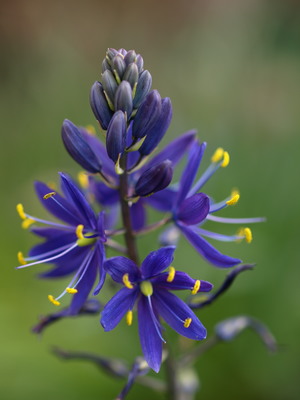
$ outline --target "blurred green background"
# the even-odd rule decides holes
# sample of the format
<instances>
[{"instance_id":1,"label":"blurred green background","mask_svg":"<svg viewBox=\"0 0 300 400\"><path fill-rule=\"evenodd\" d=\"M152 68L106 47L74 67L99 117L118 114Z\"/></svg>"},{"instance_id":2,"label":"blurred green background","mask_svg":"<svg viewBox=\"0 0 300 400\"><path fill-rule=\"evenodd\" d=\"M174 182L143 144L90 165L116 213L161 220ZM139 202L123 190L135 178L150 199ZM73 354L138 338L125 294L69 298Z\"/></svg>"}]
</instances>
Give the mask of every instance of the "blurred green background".
<instances>
[{"instance_id":1,"label":"blurred green background","mask_svg":"<svg viewBox=\"0 0 300 400\"><path fill-rule=\"evenodd\" d=\"M2 0L0 4L1 82L0 100L1 126L1 249L2 267L0 285L1 328L0 333L0 398L4 400L26 399L113 399L124 384L104 375L91 365L77 362L61 362L49 352L54 345L67 349L91 351L104 355L118 356L131 361L139 352L136 321L130 330L123 324L110 334L102 332L97 317L65 320L49 328L40 339L29 331L40 315L54 311L47 299L47 293L60 293L64 282L40 281L35 277L40 267L17 271L16 251L27 251L36 239L20 228L20 222L15 210L15 203L22 202L28 211L40 216L44 212L35 198L32 184L34 180L57 181L57 171L77 172L77 167L64 150L60 137L60 126L65 117L80 125L95 123L88 101L90 85L100 77L101 61L108 47L134 49L143 55L146 67L153 75L153 87L172 99L174 116L166 141L191 128L198 128L200 138L209 143L205 164L216 147L221 146L230 152L232 161L228 168L222 169L206 187L206 191L217 199L223 199L234 186L240 188L241 200L236 207L223 211L222 216L267 216L268 223L253 226L254 240L252 244L219 244L218 248L247 262L257 262L257 268L240 276L230 291L212 307L207 307L199 316L210 332L218 321L234 315L247 314L265 321L281 345L277 354L269 355L253 332L245 332L232 343L220 345L199 360L196 367L203 387L197 398L250 399L298 399L300 362L299 285L300 281L299 242L300 50L300 7L298 1L218 0L87 1ZM219 284L227 273L204 264L193 249L181 240L174 265L183 267L192 274ZM149 390L136 385L127 399L160 399ZM147 241L142 241L142 253L152 250ZM218 232L232 232L231 227L215 226Z\"/></svg>"}]
</instances>

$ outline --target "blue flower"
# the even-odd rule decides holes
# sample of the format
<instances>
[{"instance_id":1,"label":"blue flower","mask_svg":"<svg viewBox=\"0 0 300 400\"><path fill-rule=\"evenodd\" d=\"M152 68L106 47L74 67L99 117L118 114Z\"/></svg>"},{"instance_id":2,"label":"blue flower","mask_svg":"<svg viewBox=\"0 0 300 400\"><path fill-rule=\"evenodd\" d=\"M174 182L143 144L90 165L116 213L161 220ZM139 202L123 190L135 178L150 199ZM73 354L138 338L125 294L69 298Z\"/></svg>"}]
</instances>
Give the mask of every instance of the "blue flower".
<instances>
[{"instance_id":1,"label":"blue flower","mask_svg":"<svg viewBox=\"0 0 300 400\"><path fill-rule=\"evenodd\" d=\"M201 236L204 236L221 241L237 241L245 238L250 243L252 239L252 234L250 228L246 227L241 229L238 234L230 236L216 233L205 230L202 226L206 220L226 223L239 224L245 224L264 221L264 218L225 218L214 216L214 213L228 206L233 205L239 200L240 195L235 191L232 195L219 203L214 203L210 197L204 193L197 193L216 171L221 167L226 167L229 163L229 154L221 148L217 149L212 157L210 166L206 170L194 184L194 182L206 147L206 143L201 144L195 140L189 152L189 157L185 168L180 179L179 184L164 190L155 194L149 198L149 203L158 210L171 213L173 222L177 227L172 230L168 229L163 236L163 242L168 244L168 235L174 236L174 229L180 231L186 238L205 259L215 266L224 268L233 266L240 263L241 260L222 254Z\"/></svg>"},{"instance_id":2,"label":"blue flower","mask_svg":"<svg viewBox=\"0 0 300 400\"><path fill-rule=\"evenodd\" d=\"M30 226L33 233L45 239L43 243L34 246L30 251L28 257L24 257L22 253L17 253L20 264L19 269L43 263L54 263L56 267L40 276L46 278L53 278L62 277L74 273L73 277L67 288L57 298L49 294L48 299L55 305L60 305L59 299L67 293L74 294L69 310L70 315L78 313L93 287L98 274L99 282L94 293L98 293L102 287L105 279L105 273L103 269L104 249L104 243L106 239L104 231L104 217L103 212L96 215L82 193L67 175L60 173L63 196L55 192L48 186L41 182L36 182L35 187L37 194L43 205L53 216L64 222L63 224L40 219L25 213L22 204L17 204L17 210L23 221L22 225L25 229ZM47 225L47 227L32 227L35 222Z\"/></svg>"},{"instance_id":3,"label":"blue flower","mask_svg":"<svg viewBox=\"0 0 300 400\"><path fill-rule=\"evenodd\" d=\"M209 282L192 279L187 273L177 271L170 265L173 259L174 246L169 246L150 253L144 260L140 268L131 260L121 256L105 260L104 267L116 282L124 285L105 306L101 316L101 323L105 331L113 330L125 315L127 324L131 326L134 306L137 302L140 342L146 361L153 370L159 372L162 356L162 347L164 340L162 334L162 327L159 316L179 334L194 340L201 340L206 338L206 329L190 308L180 299L169 291L176 290L191 290L193 295L201 291L207 292L213 288ZM169 267L168 271L164 270Z\"/></svg>"}]
</instances>

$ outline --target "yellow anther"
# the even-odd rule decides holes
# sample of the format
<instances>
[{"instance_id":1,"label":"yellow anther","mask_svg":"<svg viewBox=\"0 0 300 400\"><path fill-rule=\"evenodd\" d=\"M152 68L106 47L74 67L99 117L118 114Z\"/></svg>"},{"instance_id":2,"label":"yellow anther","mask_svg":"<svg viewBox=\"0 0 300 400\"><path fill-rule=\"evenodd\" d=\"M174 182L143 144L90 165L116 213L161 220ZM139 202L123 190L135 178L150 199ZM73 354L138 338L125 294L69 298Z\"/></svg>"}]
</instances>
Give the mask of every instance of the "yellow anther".
<instances>
[{"instance_id":1,"label":"yellow anther","mask_svg":"<svg viewBox=\"0 0 300 400\"><path fill-rule=\"evenodd\" d=\"M56 306L59 306L60 304L60 302L55 299L54 296L50 295L48 295L48 300L53 304Z\"/></svg>"},{"instance_id":2,"label":"yellow anther","mask_svg":"<svg viewBox=\"0 0 300 400\"><path fill-rule=\"evenodd\" d=\"M174 280L176 271L174 267L172 266L170 266L169 269L169 273L167 278L167 282L172 282Z\"/></svg>"},{"instance_id":3,"label":"yellow anther","mask_svg":"<svg viewBox=\"0 0 300 400\"><path fill-rule=\"evenodd\" d=\"M35 222L33 219L27 218L24 220L23 220L21 225L23 229L26 229Z\"/></svg>"},{"instance_id":4,"label":"yellow anther","mask_svg":"<svg viewBox=\"0 0 300 400\"><path fill-rule=\"evenodd\" d=\"M228 152L226 151L224 151L223 158L223 160L221 164L221 167L225 168L226 167L227 167L230 161L230 157Z\"/></svg>"},{"instance_id":5,"label":"yellow anther","mask_svg":"<svg viewBox=\"0 0 300 400\"><path fill-rule=\"evenodd\" d=\"M240 193L238 189L234 188L235 189L232 189L231 193L231 197L233 197L237 195L240 195Z\"/></svg>"},{"instance_id":6,"label":"yellow anther","mask_svg":"<svg viewBox=\"0 0 300 400\"><path fill-rule=\"evenodd\" d=\"M211 161L215 163L219 162L223 158L224 152L223 148L219 147L219 149L218 147L211 158Z\"/></svg>"},{"instance_id":7,"label":"yellow anther","mask_svg":"<svg viewBox=\"0 0 300 400\"><path fill-rule=\"evenodd\" d=\"M70 294L74 294L78 292L78 290L74 288L71 288L67 287L66 290L66 292Z\"/></svg>"},{"instance_id":8,"label":"yellow anther","mask_svg":"<svg viewBox=\"0 0 300 400\"><path fill-rule=\"evenodd\" d=\"M152 295L153 293L153 287L151 282L149 281L143 281L140 285L140 289L142 293L143 294L148 297Z\"/></svg>"},{"instance_id":9,"label":"yellow anther","mask_svg":"<svg viewBox=\"0 0 300 400\"><path fill-rule=\"evenodd\" d=\"M253 238L251 229L247 227L246 228L245 227L243 231L245 238L245 239L247 243L251 243Z\"/></svg>"},{"instance_id":10,"label":"yellow anther","mask_svg":"<svg viewBox=\"0 0 300 400\"><path fill-rule=\"evenodd\" d=\"M89 184L89 182L88 175L84 172L82 171L78 173L77 177L80 185L83 189L87 189Z\"/></svg>"},{"instance_id":11,"label":"yellow anther","mask_svg":"<svg viewBox=\"0 0 300 400\"><path fill-rule=\"evenodd\" d=\"M191 292L193 296L194 295L199 291L201 285L201 281L200 280L196 280L196 281L193 288Z\"/></svg>"},{"instance_id":12,"label":"yellow anther","mask_svg":"<svg viewBox=\"0 0 300 400\"><path fill-rule=\"evenodd\" d=\"M126 322L128 326L131 326L132 325L133 317L133 313L130 309L126 314Z\"/></svg>"},{"instance_id":13,"label":"yellow anther","mask_svg":"<svg viewBox=\"0 0 300 400\"><path fill-rule=\"evenodd\" d=\"M232 196L230 200L226 201L226 204L229 205L234 205L239 201L240 197L240 195L238 194L234 194L236 195Z\"/></svg>"},{"instance_id":14,"label":"yellow anther","mask_svg":"<svg viewBox=\"0 0 300 400\"><path fill-rule=\"evenodd\" d=\"M184 327L187 328L189 327L192 321L192 318L189 318L185 319L184 323Z\"/></svg>"},{"instance_id":15,"label":"yellow anther","mask_svg":"<svg viewBox=\"0 0 300 400\"><path fill-rule=\"evenodd\" d=\"M129 279L129 277L128 273L127 273L123 275L122 280L125 286L130 289L133 289L133 286Z\"/></svg>"},{"instance_id":16,"label":"yellow anther","mask_svg":"<svg viewBox=\"0 0 300 400\"><path fill-rule=\"evenodd\" d=\"M78 239L84 239L83 232L84 227L81 223L80 225L78 225L75 232L76 232L76 235Z\"/></svg>"},{"instance_id":17,"label":"yellow anther","mask_svg":"<svg viewBox=\"0 0 300 400\"><path fill-rule=\"evenodd\" d=\"M46 193L43 197L43 199L50 199L48 198L52 197L56 195L56 192L54 191L52 192L51 192L47 194Z\"/></svg>"},{"instance_id":18,"label":"yellow anther","mask_svg":"<svg viewBox=\"0 0 300 400\"><path fill-rule=\"evenodd\" d=\"M18 260L21 265L26 265L26 261L25 260L22 252L20 250L17 254L17 256Z\"/></svg>"},{"instance_id":19,"label":"yellow anther","mask_svg":"<svg viewBox=\"0 0 300 400\"><path fill-rule=\"evenodd\" d=\"M87 125L85 128L87 132L91 135L96 135L96 131L93 125Z\"/></svg>"},{"instance_id":20,"label":"yellow anther","mask_svg":"<svg viewBox=\"0 0 300 400\"><path fill-rule=\"evenodd\" d=\"M23 205L20 202L18 205L17 203L16 209L21 219L25 220L26 218L27 220L27 217L24 211Z\"/></svg>"}]
</instances>

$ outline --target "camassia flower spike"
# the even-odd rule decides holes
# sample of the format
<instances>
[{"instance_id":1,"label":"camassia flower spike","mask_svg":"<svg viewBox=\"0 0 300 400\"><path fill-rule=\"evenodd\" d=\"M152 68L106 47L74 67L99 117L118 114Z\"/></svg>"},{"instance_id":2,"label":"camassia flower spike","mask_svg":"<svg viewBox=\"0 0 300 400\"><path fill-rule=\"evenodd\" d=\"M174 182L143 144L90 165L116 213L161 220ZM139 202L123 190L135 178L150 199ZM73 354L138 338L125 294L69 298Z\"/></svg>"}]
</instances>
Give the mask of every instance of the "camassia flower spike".
<instances>
[{"instance_id":1,"label":"camassia flower spike","mask_svg":"<svg viewBox=\"0 0 300 400\"><path fill-rule=\"evenodd\" d=\"M18 252L18 259L21 265L16 268L20 269L44 263L55 263L54 269L40 275L45 278L63 277L75 273L67 288L57 298L49 294L48 299L55 305L60 305L60 299L67 293L74 294L69 310L70 315L78 313L93 287L98 274L99 282L94 293L98 293L102 287L105 279L105 273L103 269L104 249L105 236L103 223L104 217L103 212L96 215L82 193L67 175L61 173L61 186L64 197L54 191L42 182L35 182L35 188L38 196L44 206L51 214L64 222L63 224L37 218L26 213L21 204L17 204L17 210L22 220L22 225L25 229L29 227L32 232L46 240L42 243L35 246L30 250L28 257L24 257L22 253ZM37 222L45 225L48 227L32 227Z\"/></svg>"},{"instance_id":2,"label":"camassia flower spike","mask_svg":"<svg viewBox=\"0 0 300 400\"><path fill-rule=\"evenodd\" d=\"M201 292L209 292L212 288L212 284L206 281L194 280L184 272L176 271L174 267L170 266L173 260L174 246L169 246L150 253L144 260L140 268L131 260L122 256L111 258L105 261L104 266L106 270L116 282L124 285L105 306L101 316L101 323L105 331L113 330L125 315L128 326L132 324L134 304L137 304L140 342L146 361L153 370L159 372L162 356L162 346L165 341L162 334L162 327L159 316L177 332L181 335L196 340L206 339L206 330L198 318L188 306L180 299L169 291L178 290L189 290L194 294Z\"/></svg>"}]
</instances>

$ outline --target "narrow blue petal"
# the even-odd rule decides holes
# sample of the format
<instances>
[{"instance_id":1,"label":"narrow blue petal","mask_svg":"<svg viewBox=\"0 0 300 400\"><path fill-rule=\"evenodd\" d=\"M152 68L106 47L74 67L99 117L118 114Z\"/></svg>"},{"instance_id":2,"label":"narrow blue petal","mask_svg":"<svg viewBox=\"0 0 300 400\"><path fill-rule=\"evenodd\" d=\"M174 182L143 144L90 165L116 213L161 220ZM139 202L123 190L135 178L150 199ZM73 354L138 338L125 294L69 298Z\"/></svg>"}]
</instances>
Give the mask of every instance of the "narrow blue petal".
<instances>
[{"instance_id":1,"label":"narrow blue petal","mask_svg":"<svg viewBox=\"0 0 300 400\"><path fill-rule=\"evenodd\" d=\"M104 246L102 242L98 241L96 245L95 246L95 250L93 251L97 252L98 263L99 277L99 281L95 289L93 294L96 295L99 293L103 286L105 281L106 275L106 273L103 266L105 250L104 251Z\"/></svg>"},{"instance_id":2,"label":"narrow blue petal","mask_svg":"<svg viewBox=\"0 0 300 400\"><path fill-rule=\"evenodd\" d=\"M202 193L198 193L184 200L181 204L176 215L176 218L181 221L187 225L194 225L199 223L203 221L206 217L209 211L210 206L210 202L209 198L206 194Z\"/></svg>"},{"instance_id":3,"label":"narrow blue petal","mask_svg":"<svg viewBox=\"0 0 300 400\"><path fill-rule=\"evenodd\" d=\"M152 207L160 211L165 212L171 212L175 203L177 192L169 188L167 188L159 192L155 193L149 197L145 198L144 200Z\"/></svg>"},{"instance_id":4,"label":"narrow blue petal","mask_svg":"<svg viewBox=\"0 0 300 400\"><path fill-rule=\"evenodd\" d=\"M111 207L106 209L105 211L104 220L104 226L106 230L110 230L114 228L115 227L117 223L119 218L120 210L119 204L116 204Z\"/></svg>"},{"instance_id":5,"label":"narrow blue petal","mask_svg":"<svg viewBox=\"0 0 300 400\"><path fill-rule=\"evenodd\" d=\"M192 278L186 273L180 271L176 271L173 281L168 283L167 279L170 274L167 272L160 274L152 279L151 281L155 289L180 290L193 290L196 280ZM199 292L207 292L214 288L212 284L206 281L201 281Z\"/></svg>"},{"instance_id":6,"label":"narrow blue petal","mask_svg":"<svg viewBox=\"0 0 300 400\"><path fill-rule=\"evenodd\" d=\"M146 211L144 205L144 199L139 199L135 204L134 202L130 208L130 212L132 224L133 231L137 231L145 227L146 221Z\"/></svg>"},{"instance_id":7,"label":"narrow blue petal","mask_svg":"<svg viewBox=\"0 0 300 400\"><path fill-rule=\"evenodd\" d=\"M99 267L99 257L98 253L94 251L92 257L89 259L86 272L85 271L84 275L81 280L75 288L79 291L73 295L73 298L69 308L70 315L76 315L80 310L90 293L94 285Z\"/></svg>"},{"instance_id":8,"label":"narrow blue petal","mask_svg":"<svg viewBox=\"0 0 300 400\"><path fill-rule=\"evenodd\" d=\"M192 185L196 175L202 158L205 150L206 145L205 143L199 144L198 142L194 142L193 146L191 148L189 155L189 159L183 172L180 179L180 185L176 201L176 206L179 207L184 199L185 199Z\"/></svg>"},{"instance_id":9,"label":"narrow blue petal","mask_svg":"<svg viewBox=\"0 0 300 400\"><path fill-rule=\"evenodd\" d=\"M129 289L125 287L117 292L110 300L105 306L101 314L101 319L100 321L105 331L109 331L115 328L128 311L132 309L138 294L138 289Z\"/></svg>"},{"instance_id":10,"label":"narrow blue petal","mask_svg":"<svg viewBox=\"0 0 300 400\"><path fill-rule=\"evenodd\" d=\"M29 254L30 257L35 256L54 250L63 246L70 244L70 245L76 241L76 235L73 233L67 233L60 231L57 235L53 235L46 241L42 243L40 243L36 245L30 249ZM45 258L47 257L43 257L41 258Z\"/></svg>"},{"instance_id":11,"label":"narrow blue petal","mask_svg":"<svg viewBox=\"0 0 300 400\"><path fill-rule=\"evenodd\" d=\"M142 295L138 303L138 313L139 331L140 341L143 353L146 360L150 368L152 368L155 372L159 372L162 358L162 341L156 330L158 322L153 321L153 319L147 297L143 296ZM158 319L157 312L153 311L156 316L157 321ZM161 329L160 325L158 329Z\"/></svg>"},{"instance_id":12,"label":"narrow blue petal","mask_svg":"<svg viewBox=\"0 0 300 400\"><path fill-rule=\"evenodd\" d=\"M146 279L155 275L161 272L167 268L172 262L174 257L173 256L175 250L175 246L168 246L159 249L150 253L144 260L141 266L142 277Z\"/></svg>"},{"instance_id":13,"label":"narrow blue petal","mask_svg":"<svg viewBox=\"0 0 300 400\"><path fill-rule=\"evenodd\" d=\"M125 257L121 256L111 258L107 259L104 263L104 268L111 276L113 280L119 283L123 283L122 277L127 273L129 276L129 282L136 282L140 277L140 271L136 264L131 260Z\"/></svg>"},{"instance_id":14,"label":"narrow blue petal","mask_svg":"<svg viewBox=\"0 0 300 400\"><path fill-rule=\"evenodd\" d=\"M159 312L159 313L168 325L172 327L175 331L181 335L194 340L202 340L206 338L206 330L205 328L198 318L188 306L183 301L173 294L167 291L163 290L156 290L153 296L153 303L154 301ZM193 319L189 327L184 327L184 321L189 318Z\"/></svg>"},{"instance_id":15,"label":"narrow blue petal","mask_svg":"<svg viewBox=\"0 0 300 400\"><path fill-rule=\"evenodd\" d=\"M55 197L56 203L53 198L45 199L44 200L43 196L54 191L45 184L37 181L35 184L35 189L39 199L44 207L53 215L59 219L71 225L75 226L80 224L80 216L76 209L71 203L57 193L56 193ZM57 202L61 204L60 206Z\"/></svg>"},{"instance_id":16,"label":"narrow blue petal","mask_svg":"<svg viewBox=\"0 0 300 400\"><path fill-rule=\"evenodd\" d=\"M172 141L154 157L147 163L147 168L149 168L164 161L164 160L169 159L172 163L173 167L179 162L191 145L195 139L196 133L194 129L183 134L179 137Z\"/></svg>"},{"instance_id":17,"label":"narrow blue petal","mask_svg":"<svg viewBox=\"0 0 300 400\"><path fill-rule=\"evenodd\" d=\"M96 218L94 212L86 199L82 193L78 188L66 174L60 173L61 179L61 184L64 188L64 191L68 191L69 194L73 201L77 206L77 209L80 214L81 218L81 224L83 224L85 228L89 228L96 229Z\"/></svg>"},{"instance_id":18,"label":"narrow blue petal","mask_svg":"<svg viewBox=\"0 0 300 400\"><path fill-rule=\"evenodd\" d=\"M217 250L209 243L196 233L194 232L192 228L187 226L183 226L182 224L178 224L179 229L180 229L186 238L205 259L215 266L223 268L233 267L235 265L241 263L241 260L224 255Z\"/></svg>"},{"instance_id":19,"label":"narrow blue petal","mask_svg":"<svg viewBox=\"0 0 300 400\"><path fill-rule=\"evenodd\" d=\"M61 230L63 229L50 228L36 227L30 227L30 232L31 232L41 237L48 238L46 239L51 239L59 236L62 234L66 235L64 234L67 234ZM73 233L70 233L71 236L75 237Z\"/></svg>"}]
</instances>

